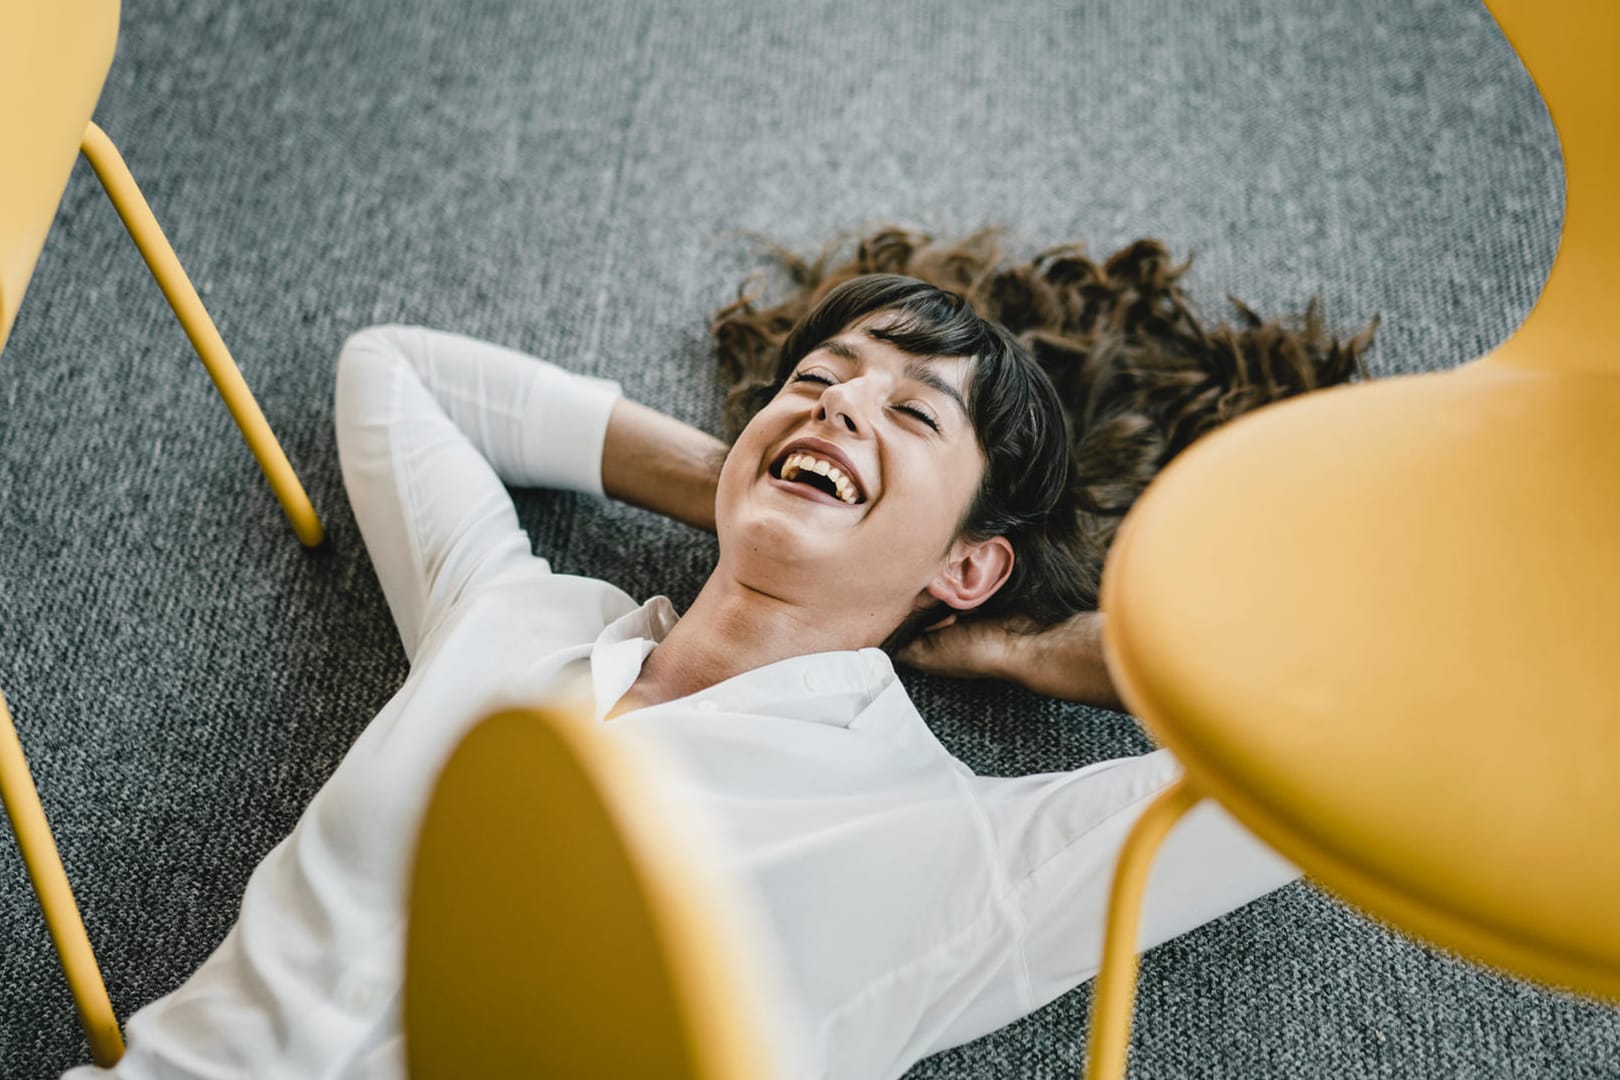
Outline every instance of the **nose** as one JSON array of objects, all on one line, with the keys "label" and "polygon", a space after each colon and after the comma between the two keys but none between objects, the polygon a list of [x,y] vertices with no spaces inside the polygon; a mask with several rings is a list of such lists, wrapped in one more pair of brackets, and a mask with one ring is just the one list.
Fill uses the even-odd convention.
[{"label": "nose", "polygon": [[820,396],[814,414],[815,420],[828,422],[841,427],[853,434],[860,436],[866,434],[866,424],[863,411],[865,407],[858,384],[860,380],[854,379],[828,386]]}]

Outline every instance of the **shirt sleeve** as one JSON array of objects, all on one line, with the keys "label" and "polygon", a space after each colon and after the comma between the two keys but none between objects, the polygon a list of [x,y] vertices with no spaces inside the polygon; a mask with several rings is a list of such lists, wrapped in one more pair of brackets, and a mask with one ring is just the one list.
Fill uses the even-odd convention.
[{"label": "shirt sleeve", "polygon": [[602,495],[601,462],[608,418],[621,391],[617,383],[575,374],[521,352],[447,332],[407,326],[380,326],[359,331],[344,343],[338,360],[334,412],[343,483],[409,659],[413,660],[422,641],[468,591],[534,555],[505,485],[549,487]]},{"label": "shirt sleeve", "polygon": [[[1096,974],[1100,970],[1114,871],[1127,836],[1148,805],[1183,773],[1180,764],[1166,748],[1146,754],[1100,762],[1076,771],[1005,779],[980,778],[990,787],[986,798],[1008,866],[1013,895],[1024,929],[1024,956],[1032,1010],[1043,1006]],[[1151,859],[1136,948],[1143,952],[1224,915],[1300,877],[1300,871],[1251,834],[1214,801],[1205,798],[1178,819]]]}]

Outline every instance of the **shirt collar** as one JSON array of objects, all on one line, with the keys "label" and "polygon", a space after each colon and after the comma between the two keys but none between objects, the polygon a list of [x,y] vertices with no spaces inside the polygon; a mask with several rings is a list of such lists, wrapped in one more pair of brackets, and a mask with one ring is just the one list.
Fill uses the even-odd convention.
[{"label": "shirt collar", "polygon": [[[793,656],[737,675],[691,695],[641,711],[673,709],[762,714],[847,727],[885,690],[897,681],[891,659],[881,649],[867,648]],[[600,722],[634,682],[648,653],[665,638],[679,617],[665,596],[655,596],[640,607],[606,625],[591,647],[590,670],[596,720]]]},{"label": "shirt collar", "polygon": [[594,698],[594,719],[600,722],[634,682],[646,657],[667,634],[678,618],[670,601],[665,596],[655,596],[640,607],[607,624],[592,645],[590,653],[590,675]]}]

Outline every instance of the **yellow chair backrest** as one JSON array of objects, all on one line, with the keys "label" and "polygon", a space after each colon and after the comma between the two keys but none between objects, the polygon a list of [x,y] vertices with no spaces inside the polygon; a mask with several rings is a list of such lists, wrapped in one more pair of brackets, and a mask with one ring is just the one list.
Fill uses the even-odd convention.
[{"label": "yellow chair backrest", "polygon": [[0,182],[0,353],[4,347],[26,288],[78,156],[82,140],[113,59],[119,24],[119,0],[41,0],[7,5],[0,34]]},{"label": "yellow chair backrest", "polygon": [[780,969],[758,911],[727,885],[705,820],[668,796],[672,763],[566,710],[503,711],[485,719],[466,736],[441,774],[424,821],[411,882],[406,950],[405,1027],[409,1075],[415,1078],[524,1075],[551,1076],[656,1077],[662,1080],[768,1080],[796,1075],[803,1058],[796,1020],[786,1012]]},{"label": "yellow chair backrest", "polygon": [[1620,353],[1610,312],[1620,291],[1620,39],[1620,5],[1609,0],[1485,0],[1487,5],[1537,84],[1560,137],[1566,176],[1565,214],[1560,247],[1542,293],[1530,315],[1506,343],[1481,360],[1513,366],[1620,373]]}]

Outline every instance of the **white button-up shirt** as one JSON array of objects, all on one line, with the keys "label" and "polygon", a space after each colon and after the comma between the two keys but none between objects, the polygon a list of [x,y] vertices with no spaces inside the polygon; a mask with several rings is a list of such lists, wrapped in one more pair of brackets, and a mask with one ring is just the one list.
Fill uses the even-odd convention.
[{"label": "white button-up shirt", "polygon": [[[404,906],[416,834],[436,774],[467,729],[495,708],[534,703],[582,686],[599,722],[637,678],[642,662],[678,619],[663,596],[641,604],[606,582],[554,573],[519,526],[505,483],[601,493],[601,449],[618,385],[576,375],[513,350],[422,328],[378,327],[348,340],[337,365],[336,424],[344,483],[412,666],[404,684],[362,734],[293,829],[250,876],[236,926],[188,982],[131,1017],[118,1077],[402,1077],[401,984]],[[1167,750],[1066,771],[1017,777],[978,776],[943,748],[917,711],[881,650],[800,655],[740,675],[684,698],[629,712],[603,724],[614,736],[653,742],[674,767],[676,790],[713,824],[727,866],[764,919],[809,1076],[855,1079],[897,1077],[924,1055],[974,1039],[1038,1009],[1098,971],[1113,862],[1141,808],[1181,773]],[[1177,824],[1154,861],[1138,940],[1145,949],[1230,911],[1299,875],[1208,801]],[[66,1074],[72,1080],[110,1075],[87,1065]]]}]

